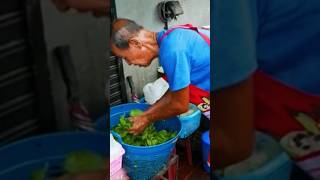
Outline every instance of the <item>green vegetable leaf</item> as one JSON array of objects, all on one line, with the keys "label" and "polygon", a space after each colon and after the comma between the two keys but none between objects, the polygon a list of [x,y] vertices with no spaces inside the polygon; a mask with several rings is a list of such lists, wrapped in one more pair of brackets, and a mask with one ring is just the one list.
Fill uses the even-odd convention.
[{"label": "green vegetable leaf", "polygon": [[30,176],[30,180],[45,180],[46,178],[46,170],[44,169],[40,169],[33,171]]},{"label": "green vegetable leaf", "polygon": [[102,157],[94,153],[87,151],[77,151],[69,154],[67,156],[64,162],[64,170],[69,173],[76,173],[92,171],[101,170],[105,169],[105,163]]},{"label": "green vegetable leaf", "polygon": [[130,112],[130,117],[138,116],[142,114],[144,112],[138,109],[132,109]]},{"label": "green vegetable leaf", "polygon": [[[113,126],[113,131],[114,131],[120,135],[124,143],[131,145],[138,146],[152,146],[164,143],[175,137],[176,137],[177,133],[175,132],[169,132],[165,130],[163,130],[157,131],[154,125],[155,124],[151,124],[146,128],[142,134],[138,135],[134,135],[130,133],[126,130],[132,126],[132,124],[125,116],[121,116],[118,124],[114,127]],[[131,117],[136,116],[142,113],[144,113],[140,110],[134,109],[129,112]]]}]

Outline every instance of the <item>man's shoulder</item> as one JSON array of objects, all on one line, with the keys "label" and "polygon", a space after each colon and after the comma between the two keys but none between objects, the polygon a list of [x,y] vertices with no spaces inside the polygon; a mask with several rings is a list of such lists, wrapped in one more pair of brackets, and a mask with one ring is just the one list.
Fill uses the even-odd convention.
[{"label": "man's shoulder", "polygon": [[186,29],[179,28],[174,30],[168,35],[168,39],[173,39],[173,40],[177,39],[181,39],[181,40],[192,37],[193,36],[197,34],[197,32],[193,30],[187,29]]},{"label": "man's shoulder", "polygon": [[[190,31],[192,30],[178,29],[176,29],[170,33],[165,37],[162,40],[160,44],[160,54],[161,52],[161,51],[167,54],[181,52],[186,50],[188,46],[189,40],[193,38],[192,36],[194,32]],[[162,36],[164,34],[163,32]]]}]

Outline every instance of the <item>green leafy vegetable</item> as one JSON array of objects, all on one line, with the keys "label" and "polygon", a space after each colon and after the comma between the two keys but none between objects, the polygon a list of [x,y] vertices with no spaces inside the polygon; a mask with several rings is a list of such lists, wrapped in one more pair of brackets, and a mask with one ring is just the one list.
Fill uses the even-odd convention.
[{"label": "green leafy vegetable", "polygon": [[33,171],[30,176],[30,180],[45,180],[46,178],[46,170],[44,169],[40,169]]},{"label": "green leafy vegetable", "polygon": [[106,169],[105,168],[105,162],[102,157],[94,153],[87,151],[74,151],[76,152],[72,152],[66,156],[64,163],[64,170],[68,173],[77,173],[93,171]]},{"label": "green leafy vegetable", "polygon": [[29,179],[32,180],[43,180],[47,179],[46,177],[49,166],[49,165],[48,161],[47,163],[45,163],[44,167],[43,167],[40,169],[38,169],[32,172]]},{"label": "green leafy vegetable", "polygon": [[134,109],[130,111],[130,117],[137,116],[141,115],[141,114],[144,112],[138,109]]},{"label": "green leafy vegetable", "polygon": [[[119,124],[113,128],[113,132],[114,131],[120,135],[122,139],[126,144],[138,146],[151,146],[161,144],[175,137],[178,134],[175,132],[169,132],[165,130],[157,131],[153,124],[149,125],[144,131],[143,133],[138,135],[134,135],[130,133],[126,130],[132,126],[132,124],[125,116],[121,116],[120,119]],[[131,117],[139,115],[143,113],[142,111],[136,109],[132,109],[129,113]]]}]

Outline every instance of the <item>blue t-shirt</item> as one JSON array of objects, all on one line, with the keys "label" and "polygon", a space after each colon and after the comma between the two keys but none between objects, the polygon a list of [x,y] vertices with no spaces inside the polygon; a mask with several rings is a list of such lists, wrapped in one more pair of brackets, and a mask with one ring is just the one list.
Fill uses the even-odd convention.
[{"label": "blue t-shirt", "polygon": [[[160,39],[165,32],[166,31],[162,31],[157,34],[157,39],[159,46],[159,63],[163,68],[166,75],[168,79],[169,87],[170,91],[176,91],[182,89],[186,87],[190,84],[197,86],[197,87],[210,92],[210,47],[207,43],[196,31],[185,29],[176,29],[169,33],[160,43]],[[210,39],[210,32],[207,30],[199,30],[206,34]]]},{"label": "blue t-shirt", "polygon": [[309,93],[320,95],[320,77],[319,73],[320,67],[320,0],[252,0],[232,1],[232,3],[227,0],[225,1],[213,1],[211,9],[213,13],[212,24],[213,33],[215,38],[213,42],[214,55],[213,72],[213,89],[219,89],[236,83],[248,77],[252,72],[258,68],[286,84]]}]

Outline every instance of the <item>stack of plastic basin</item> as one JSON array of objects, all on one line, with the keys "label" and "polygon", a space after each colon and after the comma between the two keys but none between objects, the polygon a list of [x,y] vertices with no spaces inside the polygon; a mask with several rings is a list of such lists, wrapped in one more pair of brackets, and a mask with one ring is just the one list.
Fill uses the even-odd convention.
[{"label": "stack of plastic basin", "polygon": [[120,169],[120,170],[116,172],[113,176],[110,177],[110,180],[129,180],[130,179],[127,175],[127,174],[124,169]]},{"label": "stack of plastic basin", "polygon": [[110,136],[110,177],[114,176],[122,167],[122,157],[125,152],[121,145],[116,141],[114,139],[111,133]]}]

